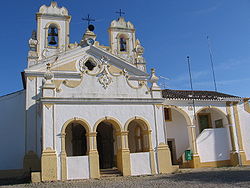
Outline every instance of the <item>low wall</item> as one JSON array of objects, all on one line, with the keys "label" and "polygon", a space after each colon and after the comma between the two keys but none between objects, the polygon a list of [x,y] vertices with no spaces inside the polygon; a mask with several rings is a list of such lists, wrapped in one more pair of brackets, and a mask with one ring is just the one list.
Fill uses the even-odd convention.
[{"label": "low wall", "polygon": [[89,157],[87,156],[76,156],[72,157],[67,157],[67,178],[68,180],[79,179],[86,179],[90,178],[89,174]]},{"label": "low wall", "polygon": [[131,175],[142,175],[151,174],[150,160],[150,156],[149,152],[144,152],[140,153],[132,153],[130,154],[131,166]]},{"label": "low wall", "polygon": [[207,129],[203,130],[201,134],[198,136],[197,141],[197,147],[201,162],[206,162],[221,161],[230,160],[230,154],[231,146],[228,128],[217,128],[213,129]]}]

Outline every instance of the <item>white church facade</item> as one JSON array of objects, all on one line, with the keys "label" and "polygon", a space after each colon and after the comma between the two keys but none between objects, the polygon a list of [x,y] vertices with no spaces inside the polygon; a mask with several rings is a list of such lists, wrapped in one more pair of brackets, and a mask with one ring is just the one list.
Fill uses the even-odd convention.
[{"label": "white church facade", "polygon": [[108,30],[110,46],[102,46],[96,39],[94,28],[90,25],[79,43],[70,43],[69,30],[71,17],[66,8],[58,6],[56,2],[52,2],[50,6],[42,5],[36,15],[37,27],[29,41],[30,48],[27,67],[22,74],[24,86],[24,90],[0,97],[0,177],[17,176],[26,172],[31,172],[33,181],[48,181],[99,178],[107,173],[119,173],[124,176],[145,175],[164,173],[170,173],[181,167],[189,167],[193,168],[244,165],[250,165],[250,113],[249,98],[242,98],[217,92],[201,91],[163,90],[157,85],[158,79],[154,69],[148,74],[143,56],[144,50],[136,36],[134,25],[121,17],[117,20],[112,21]]}]

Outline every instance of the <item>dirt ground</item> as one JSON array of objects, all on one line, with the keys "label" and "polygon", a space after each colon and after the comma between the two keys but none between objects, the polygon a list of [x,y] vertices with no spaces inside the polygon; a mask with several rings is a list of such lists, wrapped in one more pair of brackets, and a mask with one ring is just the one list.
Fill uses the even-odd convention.
[{"label": "dirt ground", "polygon": [[178,173],[172,174],[166,174],[150,176],[123,177],[104,178],[99,180],[88,180],[59,182],[35,183],[24,183],[25,180],[20,179],[10,180],[0,180],[0,187],[17,188],[34,188],[36,187],[41,188],[45,188],[49,187],[54,188],[74,188],[81,187],[100,188],[117,187],[121,188],[130,187],[175,187],[186,188],[193,187],[191,188],[202,187],[228,187],[250,187],[250,167],[225,167],[221,168],[215,168],[193,169],[181,169]]}]

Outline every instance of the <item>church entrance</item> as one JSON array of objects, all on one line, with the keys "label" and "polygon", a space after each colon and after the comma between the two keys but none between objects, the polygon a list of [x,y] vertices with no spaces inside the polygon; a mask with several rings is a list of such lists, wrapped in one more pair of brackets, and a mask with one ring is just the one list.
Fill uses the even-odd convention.
[{"label": "church entrance", "polygon": [[97,147],[99,155],[100,169],[105,169],[112,168],[117,166],[116,163],[115,155],[116,153],[116,141],[115,130],[112,124],[104,121],[100,123],[97,128]]}]

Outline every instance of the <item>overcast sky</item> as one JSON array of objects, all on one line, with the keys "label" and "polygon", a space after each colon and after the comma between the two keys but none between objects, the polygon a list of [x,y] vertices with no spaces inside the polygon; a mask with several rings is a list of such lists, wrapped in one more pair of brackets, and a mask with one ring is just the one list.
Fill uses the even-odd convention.
[{"label": "overcast sky", "polygon": [[[161,80],[162,87],[173,89],[190,89],[186,56],[190,56],[193,79],[193,85],[195,90],[214,90],[208,47],[207,36],[210,37],[218,91],[239,96],[246,97],[250,97],[250,0],[153,0],[126,0],[121,1],[115,0],[93,0],[89,1],[81,0],[57,0],[58,4],[67,8],[72,16],[70,31],[71,42],[80,41],[87,24],[80,19],[89,14],[97,20],[94,24],[96,28],[97,39],[101,44],[108,45],[108,35],[107,30],[112,20],[118,17],[115,13],[120,8],[126,12],[125,19],[135,24],[137,37],[146,50],[144,56],[147,62],[147,66],[148,72],[154,67],[158,76],[169,78],[169,80]],[[40,6],[44,4],[49,5],[51,0],[12,0],[1,2],[0,10],[1,22],[0,39],[1,43],[0,52],[0,96],[22,89],[22,85],[20,73],[25,69],[27,65],[28,41],[31,35],[32,30],[36,28],[35,14],[38,10]]]}]

